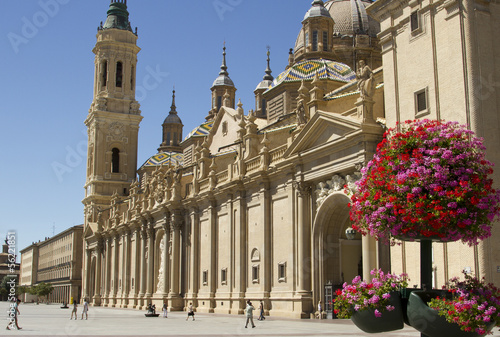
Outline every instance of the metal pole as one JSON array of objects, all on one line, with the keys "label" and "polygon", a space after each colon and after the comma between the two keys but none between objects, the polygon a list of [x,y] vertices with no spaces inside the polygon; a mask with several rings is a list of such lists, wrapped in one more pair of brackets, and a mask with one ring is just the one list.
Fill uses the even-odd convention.
[{"label": "metal pole", "polygon": [[[432,239],[421,239],[420,244],[420,249],[421,271],[421,287],[423,291],[427,291],[432,290]],[[421,333],[421,337],[429,337],[422,333]]]}]

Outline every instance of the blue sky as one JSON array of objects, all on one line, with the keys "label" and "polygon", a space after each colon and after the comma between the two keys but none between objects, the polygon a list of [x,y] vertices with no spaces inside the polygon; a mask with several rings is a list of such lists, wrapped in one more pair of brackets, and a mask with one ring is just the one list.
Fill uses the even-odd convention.
[{"label": "blue sky", "polygon": [[[0,171],[4,187],[1,194],[0,238],[4,239],[9,229],[17,232],[16,248],[20,250],[37,241],[83,222],[83,206],[87,137],[84,122],[92,100],[94,61],[93,50],[98,24],[105,19],[110,0],[0,0],[0,49],[2,53],[2,64],[0,70],[1,158]],[[238,90],[235,97],[241,98],[246,113],[254,107],[254,89],[262,79],[266,65],[266,46],[271,46],[271,68],[275,77],[284,70],[288,60],[288,50],[294,46],[304,14],[310,8],[311,0],[202,0],[188,1],[152,0],[127,0],[132,28],[138,27],[138,44],[142,49],[138,57],[137,86],[153,71],[162,73],[154,85],[143,91],[140,100],[143,119],[140,126],[138,162],[139,166],[155,153],[161,141],[161,124],[170,110],[172,89],[175,84],[177,110],[184,124],[184,136],[203,121],[210,108],[210,87],[220,71],[223,41],[226,41],[228,72]]]}]

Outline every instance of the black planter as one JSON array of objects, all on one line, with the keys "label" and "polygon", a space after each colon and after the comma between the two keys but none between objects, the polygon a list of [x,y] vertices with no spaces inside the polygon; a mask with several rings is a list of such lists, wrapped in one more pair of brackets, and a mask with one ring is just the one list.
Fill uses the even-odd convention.
[{"label": "black planter", "polygon": [[[446,294],[443,291],[436,290],[432,291],[414,291],[410,294],[408,303],[407,312],[409,323],[412,327],[429,337],[441,337],[445,336],[462,337],[475,337],[480,335],[475,332],[466,332],[461,330],[458,324],[450,323],[446,321],[445,317],[439,316],[438,311],[428,307],[427,303],[438,296],[442,297]],[[489,327],[490,331],[494,326],[493,322]]]},{"label": "black planter", "polygon": [[356,311],[352,314],[351,319],[352,321],[358,328],[367,333],[376,333],[385,332],[403,329],[404,325],[402,308],[400,295],[399,292],[391,292],[390,304],[396,308],[392,311],[388,311],[384,309],[378,309],[382,313],[382,317],[376,317],[374,313],[374,309],[369,309],[360,311]]}]

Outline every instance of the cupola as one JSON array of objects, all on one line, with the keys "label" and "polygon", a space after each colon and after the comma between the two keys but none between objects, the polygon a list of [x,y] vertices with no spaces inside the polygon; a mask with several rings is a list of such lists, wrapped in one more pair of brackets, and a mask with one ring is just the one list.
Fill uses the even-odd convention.
[{"label": "cupola", "polygon": [[319,0],[314,0],[312,3],[312,7],[306,13],[302,22],[302,28],[296,43],[294,61],[297,62],[306,59],[322,58],[325,59],[333,59],[332,44],[334,21],[329,12],[325,7],[323,1]]},{"label": "cupola", "polygon": [[259,83],[254,91],[255,97],[255,116],[259,118],[266,118],[267,103],[265,99],[264,99],[262,95],[266,90],[270,88],[273,82],[274,78],[271,74],[272,72],[270,68],[270,49],[268,46],[267,57],[267,66],[263,80]]},{"label": "cupola", "polygon": [[226,60],[226,48],[224,44],[223,51],[223,59],[219,76],[215,80],[211,88],[212,94],[212,103],[210,112],[206,119],[209,120],[213,119],[222,106],[224,106],[224,96],[227,92],[229,96],[225,99],[229,99],[229,107],[234,109],[235,105],[235,95],[236,89],[233,82],[229,76],[227,69]]},{"label": "cupola", "polygon": [[179,146],[182,141],[182,137],[183,125],[181,120],[177,113],[175,103],[175,90],[173,90],[172,99],[172,103],[170,111],[168,115],[165,119],[162,125],[163,131],[163,139],[161,144],[159,148],[158,147],[158,152],[182,152],[182,148]]}]

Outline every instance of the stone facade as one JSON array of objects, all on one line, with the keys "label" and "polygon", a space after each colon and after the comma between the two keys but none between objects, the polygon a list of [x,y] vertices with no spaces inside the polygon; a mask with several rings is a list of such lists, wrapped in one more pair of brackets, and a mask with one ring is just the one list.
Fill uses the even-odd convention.
[{"label": "stone facade", "polygon": [[[43,282],[52,284],[54,288],[53,292],[47,297],[48,302],[69,303],[71,299],[78,301],[80,300],[82,285],[82,275],[83,229],[83,225],[78,225],[70,228],[52,237],[38,243],[34,243],[20,251],[21,255],[21,262],[20,285],[31,287]],[[24,301],[36,300],[36,297],[26,294]]]},{"label": "stone facade", "polygon": [[[499,124],[498,113],[500,106],[500,46],[495,40],[493,33],[500,25],[500,6],[498,2],[444,0],[440,1],[417,0],[395,1],[379,0],[367,9],[369,13],[380,21],[381,29],[379,36],[382,49],[384,79],[385,113],[388,126],[393,126],[398,122],[419,118],[453,120],[469,126],[479,137],[483,137],[488,159],[495,164],[496,169],[493,177],[497,187],[500,180],[500,154],[496,149],[499,143]],[[494,225],[492,236],[473,249],[458,243],[434,244],[434,287],[441,287],[449,278],[460,275],[463,269],[500,285],[500,248],[497,243],[500,236],[500,229]],[[419,279],[419,266],[414,257],[418,255],[418,244],[411,243],[392,249],[392,269],[397,272],[407,271],[415,281]],[[420,57],[405,57],[416,54]]]},{"label": "stone facade", "polygon": [[[310,317],[318,301],[330,302],[332,289],[362,273],[366,279],[374,267],[409,272],[412,279],[418,279],[418,265],[406,262],[417,260],[418,252],[412,244],[391,248],[377,243],[371,238],[345,235],[350,226],[348,203],[363,166],[371,159],[382,137],[386,123],[391,126],[400,120],[427,117],[469,121],[455,111],[466,111],[468,84],[455,73],[471,65],[458,51],[464,40],[455,37],[454,24],[467,21],[462,8],[453,9],[454,1],[437,1],[430,7],[423,1],[376,1],[366,10],[381,23],[364,18],[365,0],[327,1],[315,0],[304,18],[295,51],[289,55],[289,66],[274,80],[268,65],[264,78],[255,91],[255,110],[245,111],[241,102],[235,103],[236,86],[229,77],[224,49],[221,71],[212,86],[212,100],[206,122],[189,134],[176,151],[164,152],[166,130],[180,130],[182,107],[178,117],[175,104],[161,128],[164,136],[158,152],[139,168],[136,181],[137,130],[141,119],[133,89],[112,87],[116,76],[98,65],[115,63],[122,59],[111,56],[125,50],[133,66],[137,60],[136,36],[128,25],[116,26],[112,22],[129,22],[125,1],[116,1],[111,4],[107,22],[97,33],[95,86],[94,100],[86,122],[89,135],[85,230],[84,275],[82,296],[90,298],[95,305],[143,309],[150,302],[159,306],[166,302],[171,310],[184,310],[191,301],[199,312],[242,314],[247,299],[264,301],[266,314],[299,318]],[[455,243],[435,247],[436,283],[443,284],[444,277],[457,274],[465,266],[491,277],[483,268],[486,250],[497,253],[490,244],[499,236],[473,250]],[[351,18],[351,37],[360,41],[356,48],[347,50],[357,69],[339,62],[340,38],[331,13],[344,13]],[[426,24],[420,33],[404,32],[412,14],[411,7],[419,7],[419,23]],[[430,56],[418,59],[422,72],[407,55],[428,51]],[[490,3],[492,25],[498,16],[496,3]],[[126,84],[135,75],[124,72]],[[366,57],[367,62],[360,62],[357,51]],[[371,43],[380,38],[381,49]],[[108,87],[101,86],[105,74]],[[458,262],[451,258],[460,255],[463,259]],[[381,32],[375,37],[369,34],[374,31]],[[113,157],[121,166],[114,166]],[[125,109],[133,105],[138,109]],[[430,9],[433,15],[424,14]]]}]

